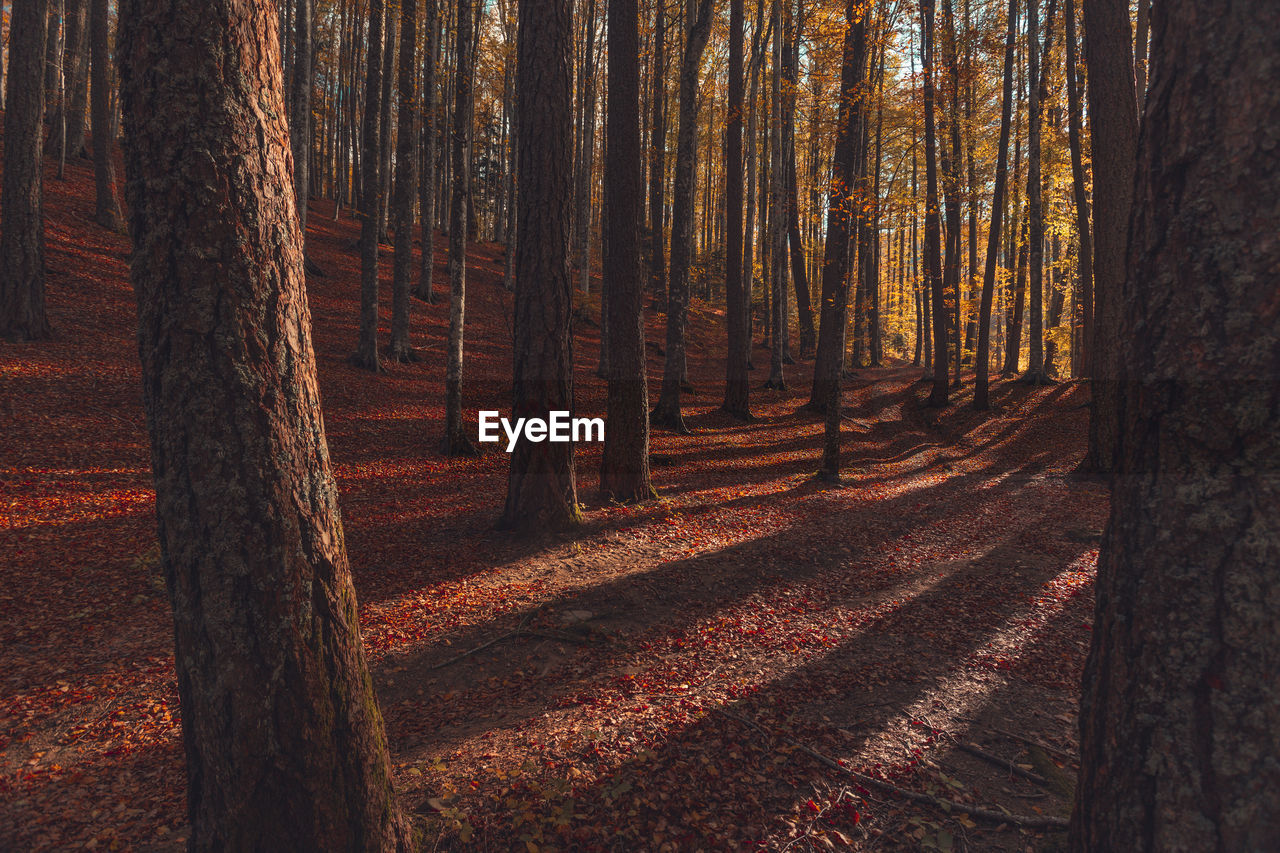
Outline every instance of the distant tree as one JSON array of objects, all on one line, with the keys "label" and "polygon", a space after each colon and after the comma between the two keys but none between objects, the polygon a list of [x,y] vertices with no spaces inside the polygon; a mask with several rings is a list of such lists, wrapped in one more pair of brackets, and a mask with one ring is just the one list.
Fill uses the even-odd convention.
[{"label": "distant tree", "polygon": [[[518,11],[516,98],[521,124],[519,147],[518,241],[515,260],[514,373],[513,417],[546,418],[551,411],[568,411],[572,408],[570,318],[572,303],[569,269],[570,217],[573,202],[571,89],[572,25],[571,0],[521,0]],[[521,438],[511,455],[507,499],[500,526],[527,532],[558,530],[575,523],[578,515],[572,442],[532,441]]]},{"label": "distant tree", "polygon": [[312,57],[313,0],[294,0],[294,57],[292,65],[292,82],[290,94],[290,129],[294,167],[295,197],[301,231],[305,245],[308,206],[311,194],[310,164],[312,133],[312,90],[313,86]]},{"label": "distant tree", "polygon": [[474,13],[472,0],[457,0],[456,9],[454,96],[451,150],[452,158],[452,195],[450,203],[448,264],[450,283],[450,307],[446,370],[446,419],[442,450],[449,455],[468,455],[475,452],[463,426],[461,394],[463,375],[465,315],[467,230],[470,198],[471,134],[471,116],[473,100],[473,29],[464,22],[471,22]]},{"label": "distant tree", "polygon": [[1090,375],[1089,357],[1093,349],[1094,326],[1093,247],[1090,219],[1089,197],[1083,158],[1081,93],[1077,70],[1076,0],[1066,0],[1064,9],[1066,50],[1066,80],[1068,100],[1068,132],[1072,171],[1072,181],[1079,246],[1077,256],[1078,289],[1076,299],[1081,311],[1082,333],[1078,342],[1080,351],[1075,360],[1078,367],[1078,375]]},{"label": "distant tree", "polygon": [[42,122],[45,110],[44,68],[49,0],[14,0],[11,12],[5,115],[3,176],[0,191],[0,338],[24,341],[44,338],[51,334],[45,307],[45,291],[43,203]]},{"label": "distant tree", "polygon": [[1042,62],[1039,35],[1038,0],[1028,0],[1028,79],[1030,83],[1028,113],[1028,218],[1029,236],[1028,249],[1030,284],[1029,366],[1023,380],[1035,384],[1043,384],[1050,381],[1045,368],[1044,337],[1044,262],[1045,220],[1043,207],[1042,162],[1043,157],[1041,143],[1044,105],[1047,96],[1055,0],[1049,0],[1045,31]]},{"label": "distant tree", "polygon": [[859,0],[846,0],[846,27],[842,49],[840,93],[830,192],[828,200],[827,230],[822,271],[822,300],[820,322],[820,334],[813,395],[823,394],[822,409],[826,412],[823,455],[818,477],[830,482],[838,482],[840,478],[841,379],[844,353],[844,331],[847,321],[849,256],[851,224],[857,199],[853,193],[861,176],[856,174],[857,143],[866,106],[863,89],[866,58],[866,24]]},{"label": "distant tree", "polygon": [[414,128],[418,117],[416,49],[418,37],[417,0],[401,0],[399,69],[398,80],[398,125],[393,218],[395,237],[393,273],[393,310],[390,347],[390,358],[403,362],[417,361],[418,357],[409,340],[411,282],[413,266],[413,230],[414,203],[418,188],[418,136]]},{"label": "distant tree", "polygon": [[419,152],[422,166],[419,188],[419,201],[421,224],[421,265],[414,295],[431,305],[435,302],[433,286],[436,210],[436,139],[439,130],[438,109],[439,101],[437,75],[440,33],[439,7],[442,0],[426,0],[425,32],[423,57],[422,114],[422,126]]},{"label": "distant tree", "polygon": [[397,807],[383,726],[359,634],[358,617],[322,420],[303,271],[303,245],[295,210],[275,4],[264,0],[124,0],[120,7],[120,51],[126,161],[144,396],[150,433],[161,555],[173,610],[178,692],[182,704],[192,850],[410,850],[409,830]]},{"label": "distant tree", "polygon": [[696,8],[690,3],[685,49],[680,71],[679,118],[672,219],[670,280],[668,286],[665,363],[660,396],[651,420],[653,424],[678,432],[688,432],[682,417],[680,399],[685,369],[685,328],[688,313],[689,271],[693,249],[694,192],[697,162],[697,125],[698,85],[702,55],[710,36],[713,0],[699,0]]},{"label": "distant tree", "polygon": [[649,188],[650,270],[654,305],[665,312],[667,305],[667,275],[665,241],[666,112],[666,39],[667,25],[666,0],[655,0],[655,28],[652,64],[652,106],[651,137],[649,153]]},{"label": "distant tree", "polygon": [[1087,76],[1088,108],[1092,138],[1094,271],[1095,305],[1093,347],[1090,354],[1091,376],[1091,408],[1088,450],[1081,469],[1094,474],[1113,471],[1119,426],[1116,343],[1119,329],[1119,294],[1123,280],[1138,138],[1138,125],[1128,0],[1083,0],[1084,48]]},{"label": "distant tree", "polygon": [[384,0],[370,0],[366,61],[365,97],[361,133],[361,172],[359,206],[360,221],[361,299],[358,346],[351,362],[359,367],[376,372],[381,370],[377,341],[379,318],[379,223],[382,189],[379,173],[379,158],[382,88],[381,84],[385,10]]},{"label": "distant tree", "polygon": [[1008,176],[1008,155],[1013,95],[1013,76],[1019,5],[1019,0],[1010,0],[1007,17],[1008,23],[1005,50],[1001,121],[992,205],[979,314],[977,353],[975,363],[974,409],[986,410],[989,406],[990,332],[1000,240]]},{"label": "distant tree", "polygon": [[648,407],[643,318],[643,286],[640,232],[644,211],[640,118],[638,6],[636,0],[609,0],[607,28],[608,45],[604,198],[603,276],[609,297],[604,320],[609,330],[608,388],[605,444],[600,469],[600,489],[603,494],[617,501],[637,501],[655,496],[650,480]]},{"label": "distant tree", "polygon": [[947,346],[947,330],[948,326],[943,287],[940,214],[939,210],[934,71],[934,51],[935,37],[934,26],[935,0],[921,0],[922,29],[921,38],[924,116],[924,138],[926,158],[926,187],[924,236],[925,276],[932,306],[933,358],[933,385],[928,399],[929,405],[939,407],[947,405],[949,393]]},{"label": "distant tree", "polygon": [[[1274,280],[1280,267],[1280,147],[1280,90],[1275,85],[1275,63],[1280,37],[1280,6],[1219,0],[1162,0],[1154,5],[1151,83],[1139,149],[1116,358],[1120,424],[1111,518],[1099,559],[1097,602],[1081,707],[1081,761],[1069,847],[1077,851],[1275,851],[1280,847],[1280,612],[1276,604],[1280,535],[1280,305]],[[1098,8],[1088,0],[1085,38],[1103,36],[1102,24],[1129,9],[1123,1]],[[1092,64],[1089,83],[1100,69],[1107,88],[1123,81]],[[1104,32],[1105,41],[1127,38],[1122,27]]]},{"label": "distant tree", "polygon": [[740,419],[750,419],[748,366],[751,342],[748,324],[749,287],[744,279],[743,256],[743,185],[744,181],[742,139],[744,100],[743,57],[744,0],[730,0],[728,108],[726,149],[726,266],[725,270],[726,316],[728,351],[726,362],[726,386],[723,410]]},{"label": "distant tree", "polygon": [[113,137],[112,108],[110,94],[112,69],[109,42],[108,0],[91,0],[91,69],[90,102],[96,195],[95,221],[103,227],[113,231],[121,230],[124,226],[117,193],[115,170],[112,158]]}]

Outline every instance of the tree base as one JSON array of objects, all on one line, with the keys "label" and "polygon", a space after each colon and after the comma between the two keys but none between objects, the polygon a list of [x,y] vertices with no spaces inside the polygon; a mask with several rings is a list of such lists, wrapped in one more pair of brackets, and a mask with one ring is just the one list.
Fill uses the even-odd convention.
[{"label": "tree base", "polygon": [[353,366],[377,374],[381,374],[386,372],[376,353],[369,357],[357,352],[348,357],[347,362]]},{"label": "tree base", "polygon": [[845,481],[841,474],[837,471],[819,470],[814,476],[815,480],[822,483],[838,487],[845,485]]},{"label": "tree base", "polygon": [[682,435],[691,435],[692,433],[684,422],[680,408],[659,405],[652,412],[650,416],[651,427],[663,429]]},{"label": "tree base", "polygon": [[743,423],[753,423],[758,420],[746,407],[730,406],[726,404],[721,406],[719,411]]},{"label": "tree base", "polygon": [[407,344],[397,344],[393,343],[388,351],[388,358],[399,363],[417,363],[423,360],[415,348]]},{"label": "tree base", "polygon": [[1043,370],[1029,370],[1017,380],[1021,383],[1036,386],[1047,386],[1057,384],[1056,380],[1051,377]]},{"label": "tree base", "polygon": [[477,457],[481,454],[474,444],[462,432],[452,433],[446,433],[440,444],[440,451],[443,455],[453,457]]},{"label": "tree base", "polygon": [[795,365],[797,362],[792,356],[788,355],[784,355],[782,361],[783,365],[790,366]]},{"label": "tree base", "polygon": [[436,303],[436,299],[432,290],[423,290],[420,288],[414,288],[411,295],[416,299],[430,305]]}]

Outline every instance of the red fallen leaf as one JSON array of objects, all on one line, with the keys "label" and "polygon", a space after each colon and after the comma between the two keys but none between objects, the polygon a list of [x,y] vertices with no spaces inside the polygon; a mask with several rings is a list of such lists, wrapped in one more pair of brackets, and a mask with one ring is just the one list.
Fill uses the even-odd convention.
[{"label": "red fallen leaf", "polygon": [[819,806],[811,799],[809,799],[806,804],[809,810],[816,813],[820,811]]}]

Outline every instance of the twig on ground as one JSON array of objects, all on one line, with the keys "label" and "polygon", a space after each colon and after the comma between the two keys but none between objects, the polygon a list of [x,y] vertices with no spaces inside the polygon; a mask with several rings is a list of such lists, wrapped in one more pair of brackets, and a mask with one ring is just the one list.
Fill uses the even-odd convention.
[{"label": "twig on ground", "polygon": [[523,618],[516,629],[501,635],[447,660],[429,667],[430,670],[442,669],[459,662],[498,643],[519,635],[523,632],[524,626],[533,615],[534,611],[530,611]]},{"label": "twig on ground", "polygon": [[[929,804],[949,813],[953,812],[966,814],[973,818],[978,818],[1032,828],[1067,828],[1068,820],[1053,816],[1035,816],[1004,813],[993,809],[961,803],[902,788],[885,781],[861,773],[852,769],[798,741],[778,733],[779,738],[828,767],[851,776],[863,785],[873,787],[913,801]],[[717,708],[712,710],[716,713],[750,727],[767,736],[766,730],[753,721]]]},{"label": "twig on ground", "polygon": [[1049,787],[1049,781],[1042,776],[1017,765],[1013,762],[1000,757],[984,750],[972,744],[956,740],[954,745],[959,749],[969,754],[980,758],[1009,772],[1023,777],[1039,785]]},{"label": "twig on ground", "polygon": [[1035,746],[1070,763],[1075,763],[1077,758],[1061,749],[1050,746],[1034,738],[1012,732],[993,726],[989,729],[995,733],[1017,740],[1025,744]]}]

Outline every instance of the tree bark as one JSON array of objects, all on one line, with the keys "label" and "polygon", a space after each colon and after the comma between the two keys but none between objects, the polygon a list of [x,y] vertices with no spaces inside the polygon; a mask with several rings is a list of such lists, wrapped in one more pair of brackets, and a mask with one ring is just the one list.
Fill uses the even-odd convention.
[{"label": "tree bark", "polygon": [[1054,0],[1049,1],[1043,50],[1043,64],[1038,33],[1038,0],[1028,0],[1028,54],[1030,90],[1028,112],[1028,205],[1029,235],[1028,251],[1030,282],[1029,367],[1022,380],[1035,384],[1045,384],[1050,381],[1044,362],[1044,257],[1045,225],[1042,198],[1043,191],[1041,174],[1042,156],[1041,143],[1044,102],[1046,98],[1051,53]]},{"label": "tree bark", "polygon": [[120,7],[120,47],[127,172],[144,396],[150,433],[162,561],[173,609],[176,660],[187,766],[191,850],[409,850],[409,832],[396,804],[386,737],[359,635],[358,617],[323,426],[304,280],[302,242],[294,211],[287,123],[274,4],[263,0],[177,0],[164,4],[125,0]]},{"label": "tree bark", "polygon": [[[1280,42],[1280,9],[1271,4],[1241,4],[1219,0],[1161,0],[1154,9],[1150,102],[1143,121],[1118,339],[1121,424],[1111,519],[1099,558],[1098,597],[1081,710],[1081,765],[1069,845],[1072,850],[1181,851],[1267,851],[1280,849],[1280,610],[1276,606],[1276,557],[1280,544],[1280,401],[1275,380],[1280,373],[1280,306],[1273,280],[1280,263],[1280,152],[1273,142],[1280,133],[1280,93],[1274,85],[1275,48]],[[1098,36],[1101,22],[1090,16],[1086,37]]]},{"label": "tree bark", "polygon": [[115,170],[111,155],[113,141],[110,97],[111,63],[109,40],[108,0],[91,0],[91,105],[96,196],[95,222],[112,231],[120,231],[124,225],[117,193]]},{"label": "tree bark", "polygon": [[1068,132],[1072,169],[1074,198],[1078,239],[1078,301],[1082,315],[1082,334],[1081,347],[1084,357],[1075,359],[1080,367],[1080,375],[1090,376],[1089,355],[1093,348],[1094,319],[1093,266],[1093,244],[1090,226],[1090,212],[1083,161],[1081,104],[1077,71],[1076,7],[1074,0],[1066,0],[1065,12],[1066,66],[1068,105]]},{"label": "tree bark", "polygon": [[1095,308],[1091,379],[1092,400],[1088,450],[1081,467],[1084,473],[1107,474],[1114,469],[1119,420],[1116,378],[1119,366],[1114,348],[1119,330],[1119,294],[1123,280],[1138,138],[1137,112],[1127,0],[1083,0],[1084,44],[1088,74],[1087,91],[1092,138],[1094,267]]},{"label": "tree bark", "polygon": [[925,247],[926,280],[932,303],[933,365],[933,385],[928,400],[929,406],[940,407],[947,405],[949,393],[949,367],[947,357],[947,321],[943,285],[940,224],[938,202],[938,173],[936,145],[934,66],[934,0],[921,0],[922,24],[922,61],[925,145],[926,156]]},{"label": "tree bark", "polygon": [[4,126],[4,164],[0,197],[0,336],[7,340],[25,341],[46,338],[51,333],[45,306],[42,133],[45,108],[44,67],[49,0],[14,0],[11,16],[10,41]]},{"label": "tree bark", "polygon": [[626,502],[643,500],[656,496],[650,481],[648,405],[645,363],[640,230],[644,215],[643,180],[640,121],[638,8],[636,0],[609,0],[607,30],[608,44],[605,171],[604,178],[604,290],[609,295],[605,318],[611,351],[609,357],[605,445],[600,470],[600,491],[609,499]]},{"label": "tree bark", "polygon": [[681,412],[680,400],[685,362],[685,327],[687,320],[689,289],[688,283],[693,234],[694,181],[697,163],[697,89],[702,56],[710,35],[713,6],[712,0],[699,0],[688,30],[680,77],[679,123],[673,206],[670,279],[669,283],[664,372],[660,395],[651,419],[652,424],[678,432],[687,432]]},{"label": "tree bark", "polygon": [[379,319],[379,218],[381,206],[382,186],[379,176],[379,160],[382,89],[381,83],[385,9],[384,0],[370,0],[364,109],[361,138],[361,187],[359,196],[361,275],[361,307],[357,350],[351,362],[361,368],[376,372],[381,371],[377,342]]},{"label": "tree bark", "polygon": [[[571,65],[573,32],[570,0],[522,0],[518,10],[517,111],[521,118],[518,171],[522,178],[519,196],[514,329],[514,418],[547,418],[550,411],[570,411],[572,402],[570,316],[572,301],[569,270],[570,224],[573,196]],[[512,452],[506,504],[500,526],[524,532],[557,531],[579,521],[572,442],[532,442],[522,437]]]},{"label": "tree bark", "polygon": [[655,37],[652,100],[651,144],[649,154],[649,181],[650,271],[654,305],[665,311],[667,300],[667,275],[665,241],[666,109],[665,61],[666,57],[666,0],[657,0],[655,7]]},{"label": "tree bark", "polygon": [[308,207],[311,194],[311,175],[312,109],[313,67],[312,58],[313,0],[293,0],[295,7],[294,61],[290,102],[290,121],[296,205],[301,233],[305,244]]},{"label": "tree bark", "polygon": [[419,113],[416,76],[418,20],[417,0],[401,0],[400,47],[398,78],[398,128],[395,178],[394,221],[393,308],[390,347],[390,358],[402,362],[418,361],[418,357],[409,340],[411,282],[413,262],[413,220],[415,195],[418,191],[418,136],[415,125]]},{"label": "tree bark", "polygon": [[863,83],[867,41],[865,17],[857,0],[847,0],[845,11],[846,27],[842,47],[841,75],[837,124],[828,201],[827,229],[822,270],[822,297],[819,337],[813,394],[825,412],[823,455],[818,474],[819,478],[829,482],[838,482],[840,478],[840,436],[844,334],[847,319],[850,224],[857,201],[855,189],[861,181],[855,170],[858,127],[862,122],[858,114],[866,111]]},{"label": "tree bark", "polygon": [[975,361],[975,377],[974,408],[981,411],[989,407],[990,331],[998,257],[1008,175],[1008,153],[1012,114],[1013,88],[1013,76],[1019,0],[1010,0],[1008,12],[1008,27],[1005,50],[1001,124],[997,155],[997,161],[979,316],[977,351]]},{"label": "tree bark", "polygon": [[[463,428],[461,395],[463,372],[466,277],[465,263],[470,185],[471,112],[473,88],[473,60],[471,19],[473,14],[472,0],[456,0],[454,110],[452,128],[452,194],[450,212],[448,268],[450,280],[450,307],[446,375],[446,421],[441,450],[448,455],[472,455],[475,451]],[[523,7],[520,12],[522,22],[525,14]]]},{"label": "tree bark", "polygon": [[436,135],[440,125],[437,68],[439,64],[440,38],[439,5],[442,0],[426,0],[427,7],[425,24],[422,107],[423,112],[420,150],[422,173],[419,188],[419,202],[421,222],[421,263],[415,295],[429,304],[434,304],[435,298],[433,287],[436,205]]},{"label": "tree bark", "polygon": [[750,347],[749,331],[747,327],[748,293],[743,277],[743,161],[742,140],[744,99],[743,56],[744,0],[730,0],[728,78],[728,105],[726,151],[726,246],[725,274],[727,339],[726,386],[723,410],[736,418],[750,421],[748,364]]}]

